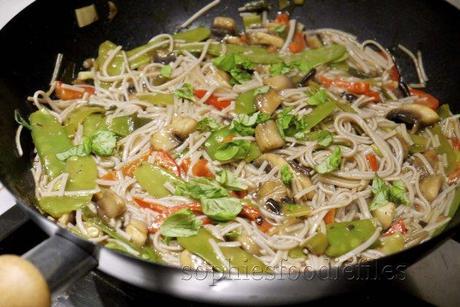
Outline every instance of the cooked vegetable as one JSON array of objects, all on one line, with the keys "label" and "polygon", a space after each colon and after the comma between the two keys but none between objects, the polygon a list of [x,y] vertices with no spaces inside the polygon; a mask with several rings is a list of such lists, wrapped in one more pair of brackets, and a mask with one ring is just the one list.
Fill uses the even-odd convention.
[{"label": "cooked vegetable", "polygon": [[280,106],[282,98],[275,90],[268,90],[268,92],[263,94],[260,94],[255,97],[255,101],[257,108],[259,111],[264,113],[271,114]]},{"label": "cooked vegetable", "polygon": [[173,149],[179,145],[179,141],[178,140],[173,134],[173,133],[172,129],[164,129],[166,130],[161,130],[154,133],[151,137],[150,142],[153,148],[153,149],[158,150],[169,151]]},{"label": "cooked vegetable", "polygon": [[198,220],[190,209],[182,209],[171,215],[163,222],[160,228],[160,233],[165,236],[170,237],[188,237],[192,236],[197,235],[202,223],[199,219]]},{"label": "cooked vegetable", "polygon": [[268,85],[276,91],[279,91],[291,88],[295,87],[294,86],[291,80],[287,77],[283,75],[279,75],[264,79],[264,84]]},{"label": "cooked vegetable", "polygon": [[231,35],[236,33],[236,23],[234,19],[229,17],[225,17],[219,16],[215,18],[214,17],[213,24],[211,31],[212,31],[214,35],[220,36]]},{"label": "cooked vegetable", "polygon": [[425,198],[430,202],[432,202],[438,195],[442,185],[443,181],[443,180],[442,176],[438,175],[432,175],[426,177],[421,180],[420,185],[420,190]]},{"label": "cooked vegetable", "polygon": [[352,250],[362,244],[372,236],[377,229],[370,219],[362,219],[364,220],[359,220],[348,222],[335,223],[327,225],[327,238],[329,245],[326,251],[326,255],[330,257],[338,257]]},{"label": "cooked vegetable", "polygon": [[431,125],[439,121],[439,117],[437,113],[428,107],[423,105],[417,104],[406,104],[390,111],[386,116],[390,120],[400,123],[405,123],[411,128],[413,133],[414,133],[420,128]]},{"label": "cooked vegetable", "polygon": [[174,103],[174,95],[170,94],[154,93],[140,93],[136,94],[136,96],[139,100],[144,101],[150,103],[154,105],[169,105]]},{"label": "cooked vegetable", "polygon": [[272,119],[262,124],[258,124],[255,130],[255,135],[257,144],[261,151],[264,152],[270,151],[284,146],[285,142],[282,138],[278,131],[276,124]]},{"label": "cooked vegetable", "polygon": [[403,236],[401,233],[397,232],[389,236],[383,237],[380,241],[379,248],[377,249],[387,255],[393,254],[400,251],[404,249],[405,245],[405,241]]},{"label": "cooked vegetable", "polygon": [[31,114],[29,119],[32,127],[32,138],[37,151],[46,172],[51,178],[54,178],[62,173],[65,167],[65,163],[57,158],[56,154],[63,152],[71,148],[72,144],[63,127],[59,123],[56,118],[43,108],[42,109]]},{"label": "cooked vegetable", "polygon": [[124,213],[126,209],[126,205],[123,199],[113,191],[109,189],[104,189],[106,190],[96,193],[93,197],[94,201],[96,202],[99,216],[103,218],[114,218],[118,217]]},{"label": "cooked vegetable", "polygon": [[284,41],[281,37],[262,32],[252,32],[248,34],[251,44],[270,45],[279,48],[283,47]]},{"label": "cooked vegetable", "polygon": [[240,94],[239,95],[236,100],[235,108],[235,112],[238,114],[251,114],[257,111],[256,105],[255,102],[255,90],[251,90]]},{"label": "cooked vegetable", "polygon": [[188,136],[190,134],[195,130],[197,125],[197,121],[194,119],[190,117],[184,116],[178,116],[173,119],[173,120],[171,124],[171,129],[172,133],[182,139],[186,139]]},{"label": "cooked vegetable", "polygon": [[337,146],[331,154],[324,160],[319,164],[317,165],[315,169],[319,174],[323,174],[331,172],[338,169],[340,167],[341,161],[341,150],[339,146]]},{"label": "cooked vegetable", "polygon": [[320,256],[318,255],[322,255],[325,253],[329,243],[328,244],[328,239],[326,235],[323,233],[319,232],[313,236],[302,244],[302,246],[306,247],[311,253]]},{"label": "cooked vegetable", "polygon": [[198,27],[193,29],[182,32],[177,33],[172,36],[176,40],[182,40],[186,42],[197,42],[205,40],[210,36],[211,32],[209,28],[203,27]]},{"label": "cooked vegetable", "polygon": [[242,205],[239,199],[228,197],[224,197],[222,198],[216,198],[202,199],[201,201],[203,209],[203,213],[204,213],[210,218],[216,221],[223,222],[230,221],[234,219],[240,212],[242,208]]},{"label": "cooked vegetable", "polygon": [[145,243],[147,239],[148,230],[146,224],[142,221],[136,219],[132,219],[128,225],[126,227],[126,233],[130,236],[130,240],[137,246],[143,246]]},{"label": "cooked vegetable", "polygon": [[257,194],[257,198],[260,204],[261,203],[265,203],[268,199],[272,199],[278,202],[280,202],[285,198],[289,196],[289,191],[287,187],[279,180],[270,180],[272,181],[267,181],[261,184],[258,190]]},{"label": "cooked vegetable", "polygon": [[388,203],[384,205],[379,207],[372,212],[373,216],[377,218],[377,219],[381,224],[383,228],[383,229],[387,229],[391,225],[396,212],[396,207],[394,203],[390,202],[388,202]]},{"label": "cooked vegetable", "polygon": [[240,242],[241,244],[242,249],[249,253],[253,255],[260,255],[260,248],[254,241],[251,237],[244,232],[237,236],[236,240]]},{"label": "cooked vegetable", "polygon": [[139,184],[152,196],[156,198],[159,198],[167,196],[171,194],[169,190],[164,187],[165,183],[178,183],[179,179],[173,175],[159,167],[144,162],[134,171],[134,175]]}]

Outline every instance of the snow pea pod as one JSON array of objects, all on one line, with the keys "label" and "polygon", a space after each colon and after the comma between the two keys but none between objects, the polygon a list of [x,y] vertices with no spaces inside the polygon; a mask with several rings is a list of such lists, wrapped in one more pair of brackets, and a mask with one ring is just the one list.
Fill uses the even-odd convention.
[{"label": "snow pea pod", "polygon": [[53,115],[44,109],[41,109],[31,114],[29,119],[32,127],[32,138],[43,166],[47,175],[52,179],[61,174],[65,168],[65,162],[57,159],[56,154],[63,152],[69,149],[73,146],[64,128]]},{"label": "snow pea pod", "polygon": [[211,32],[209,28],[203,27],[196,27],[198,28],[191,29],[187,31],[177,33],[172,36],[176,40],[182,40],[186,42],[192,43],[193,42],[199,42],[205,40],[210,36]]},{"label": "snow pea pod", "polygon": [[113,118],[111,122],[107,123],[105,116],[102,114],[91,114],[84,120],[83,125],[83,136],[91,136],[98,130],[107,129],[113,132],[122,137],[126,136],[132,132],[136,127],[135,119],[131,116],[124,116]]},{"label": "snow pea pod", "polygon": [[[94,160],[90,155],[86,157],[72,157],[67,160],[64,171],[69,174],[69,177],[65,189],[67,191],[91,190],[96,188],[97,170],[96,164]],[[44,197],[39,200],[39,205],[42,210],[55,218],[58,218],[63,215],[82,208],[90,202],[92,195],[85,195],[81,196],[58,196]]]},{"label": "snow pea pod", "polygon": [[303,116],[304,125],[305,123],[305,128],[307,131],[310,130],[325,119],[326,118],[333,113],[337,105],[336,104],[333,100],[327,100],[326,102],[318,106],[310,113],[304,117]]},{"label": "snow pea pod", "polygon": [[105,112],[104,108],[100,107],[88,106],[84,106],[76,109],[68,116],[64,123],[64,127],[69,137],[73,137],[73,136],[77,130],[79,125],[83,123],[88,116],[95,113],[103,113]]},{"label": "snow pea pod", "polygon": [[161,106],[170,105],[174,103],[174,96],[173,94],[165,93],[167,94],[161,93],[144,93],[142,94],[137,94],[136,96],[139,100],[147,102],[154,105],[159,105]]},{"label": "snow pea pod", "polygon": [[257,111],[256,105],[255,102],[255,88],[254,90],[250,90],[242,93],[238,96],[235,102],[235,112],[238,114],[251,114]]},{"label": "snow pea pod", "polygon": [[325,46],[320,48],[314,49],[309,49],[297,54],[286,56],[284,59],[287,64],[294,65],[298,67],[302,72],[308,72],[313,68],[323,64],[342,61],[346,59],[347,55],[346,49],[344,46],[333,44],[334,45]]},{"label": "snow pea pod", "polygon": [[347,222],[334,223],[327,225],[327,238],[329,245],[326,251],[326,255],[330,257],[337,257],[347,253],[362,244],[372,236],[377,229],[371,219],[366,219],[364,220],[358,220]]},{"label": "snow pea pod", "polygon": [[[220,258],[216,254],[211,244],[209,243],[210,239],[214,239],[216,241],[220,241],[215,238],[205,229],[201,228],[197,235],[177,238],[180,245],[190,252],[199,256],[212,266],[216,270],[220,272],[228,271],[226,267]],[[238,272],[247,273],[267,273],[271,272],[270,268],[257,258],[238,247],[222,247],[221,250],[225,258],[230,264],[231,266],[236,268]]]},{"label": "snow pea pod", "polygon": [[180,179],[165,170],[161,168],[145,162],[144,162],[134,171],[134,175],[139,184],[152,196],[156,198],[159,198],[171,195],[170,191],[163,186],[168,182],[173,183],[180,181]]}]

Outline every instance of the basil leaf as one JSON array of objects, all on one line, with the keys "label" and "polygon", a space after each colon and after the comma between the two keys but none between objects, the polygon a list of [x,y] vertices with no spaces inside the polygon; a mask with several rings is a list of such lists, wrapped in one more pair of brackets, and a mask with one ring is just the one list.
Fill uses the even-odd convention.
[{"label": "basil leaf", "polygon": [[280,133],[283,138],[287,136],[287,137],[291,137],[302,138],[305,136],[305,132],[306,128],[304,121],[300,118],[296,117],[295,115],[291,114],[292,108],[284,108],[278,115],[276,121],[277,126]]},{"label": "basil leaf", "polygon": [[249,187],[248,186],[237,178],[233,173],[227,170],[223,170],[219,172],[218,172],[216,177],[216,181],[226,188],[235,191],[240,191],[245,190]]},{"label": "basil leaf", "polygon": [[210,218],[216,221],[222,222],[226,222],[232,220],[239,214],[242,209],[242,205],[239,199],[228,197],[223,198],[201,199],[202,209],[203,207],[203,213],[207,215]]},{"label": "basil leaf", "polygon": [[91,149],[94,154],[101,156],[108,156],[112,155],[114,150],[116,146],[117,139],[116,134],[111,131],[107,130],[98,130],[95,134],[91,136]]},{"label": "basil leaf", "polygon": [[62,160],[60,161],[65,161],[71,157],[76,156],[82,157],[87,156],[91,153],[92,147],[90,138],[84,138],[82,144],[73,147],[63,152],[56,154],[57,159]]},{"label": "basil leaf", "polygon": [[240,114],[231,122],[230,128],[234,131],[243,136],[249,136],[254,135],[255,131],[254,127],[257,124],[265,122],[270,119],[270,115],[265,113],[260,112],[256,112],[251,115],[244,114]]},{"label": "basil leaf", "polygon": [[202,224],[202,223],[193,213],[190,209],[182,209],[171,215],[161,224],[160,229],[160,234],[167,237],[187,237],[192,236],[197,234]]},{"label": "basil leaf", "polygon": [[238,141],[233,141],[225,143],[219,146],[217,150],[214,155],[215,159],[219,161],[227,161],[233,159],[244,159],[250,151],[250,147],[251,145],[249,141],[241,140],[236,140]]},{"label": "basil leaf", "polygon": [[330,155],[315,168],[315,169],[319,174],[323,174],[331,172],[338,169],[340,167],[341,161],[341,151],[340,147],[336,147],[332,153],[331,155]]},{"label": "basil leaf", "polygon": [[14,118],[17,123],[22,126],[30,130],[32,130],[32,127],[29,122],[22,117],[19,111],[19,110],[16,109],[14,112]]},{"label": "basil leaf", "polygon": [[198,200],[202,198],[216,198],[225,197],[229,195],[227,190],[222,187],[217,183],[208,179],[204,178],[196,178],[186,182],[177,182],[176,187],[175,194],[192,198]]},{"label": "basil leaf", "polygon": [[170,65],[166,65],[162,67],[160,71],[160,75],[166,78],[170,78],[172,74],[172,67]]},{"label": "basil leaf", "polygon": [[196,129],[201,132],[208,131],[215,131],[220,129],[222,127],[221,126],[214,118],[210,117],[206,117],[198,122],[197,125]]},{"label": "basil leaf", "polygon": [[390,198],[390,200],[396,203],[404,205],[409,205],[409,199],[406,192],[406,188],[404,183],[400,180],[395,180],[397,181],[394,181],[389,190]]},{"label": "basil leaf", "polygon": [[291,70],[292,69],[291,66],[284,63],[275,63],[277,64],[272,64],[270,67],[270,74],[273,75],[283,75],[288,74]]},{"label": "basil leaf", "polygon": [[196,101],[195,100],[193,93],[193,88],[191,84],[189,83],[184,83],[181,88],[177,89],[176,89],[175,93],[176,97],[181,98],[192,101]]},{"label": "basil leaf", "polygon": [[327,93],[324,89],[320,89],[313,95],[308,98],[306,102],[310,105],[318,106],[317,105],[323,104],[327,101],[328,97]]},{"label": "basil leaf", "polygon": [[333,135],[330,131],[324,130],[320,130],[322,131],[317,131],[309,133],[306,136],[306,140],[311,141],[317,141],[317,143],[323,147],[327,147],[332,144],[333,140]]},{"label": "basil leaf", "polygon": [[263,86],[261,87],[260,87],[256,89],[255,90],[254,95],[264,94],[268,92],[270,90],[270,86]]},{"label": "basil leaf", "polygon": [[236,83],[240,84],[243,82],[252,79],[251,75],[248,70],[252,69],[254,65],[248,60],[243,58],[237,54],[226,54],[228,55],[223,55],[213,60],[213,64],[218,68],[227,72],[231,75],[232,79],[232,83]]},{"label": "basil leaf", "polygon": [[401,180],[397,180],[392,183],[394,184],[387,184],[384,180],[377,176],[373,179],[372,186],[372,191],[374,195],[374,198],[370,205],[370,210],[374,210],[380,207],[385,205],[389,202],[393,202],[397,204],[408,205],[410,204],[406,191],[405,185]]},{"label": "basil leaf", "polygon": [[288,165],[283,165],[280,170],[281,180],[285,185],[290,185],[292,181],[293,177],[293,175]]}]

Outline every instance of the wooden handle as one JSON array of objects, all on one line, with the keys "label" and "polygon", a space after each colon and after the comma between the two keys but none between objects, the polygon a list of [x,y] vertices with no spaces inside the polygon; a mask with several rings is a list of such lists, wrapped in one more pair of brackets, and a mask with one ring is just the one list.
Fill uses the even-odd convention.
[{"label": "wooden handle", "polygon": [[0,307],[6,306],[11,307],[25,307],[32,306],[41,307],[50,306],[51,298],[49,289],[44,277],[38,269],[30,262],[18,256],[12,255],[4,255],[0,257]]}]

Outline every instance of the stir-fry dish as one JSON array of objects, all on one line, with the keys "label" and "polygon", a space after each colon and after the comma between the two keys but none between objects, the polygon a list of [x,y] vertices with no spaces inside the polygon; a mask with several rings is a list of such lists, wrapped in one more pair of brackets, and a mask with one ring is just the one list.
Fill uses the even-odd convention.
[{"label": "stir-fry dish", "polygon": [[160,34],[133,50],[109,41],[102,42],[94,58],[88,58],[76,77],[69,78],[65,71],[65,60],[59,55],[49,90],[39,90],[29,99],[38,109],[27,120],[16,114],[20,126],[17,133],[18,149],[21,154],[20,132],[30,128],[36,152],[32,170],[36,186],[38,209],[49,218],[77,235],[115,250],[154,262],[201,270],[252,272],[279,272],[285,270],[313,270],[371,260],[406,249],[425,241],[444,229],[457,208],[460,196],[456,189],[460,173],[460,128],[458,117],[436,98],[422,90],[428,80],[420,52],[413,53],[404,46],[399,46],[401,55],[412,61],[420,83],[406,85],[391,52],[372,39],[361,43],[354,35],[333,29],[307,29],[286,12],[277,12],[264,1],[249,2],[239,9],[243,21],[223,16],[214,17],[211,27],[188,25],[219,2],[215,0],[188,20],[175,34]]}]

